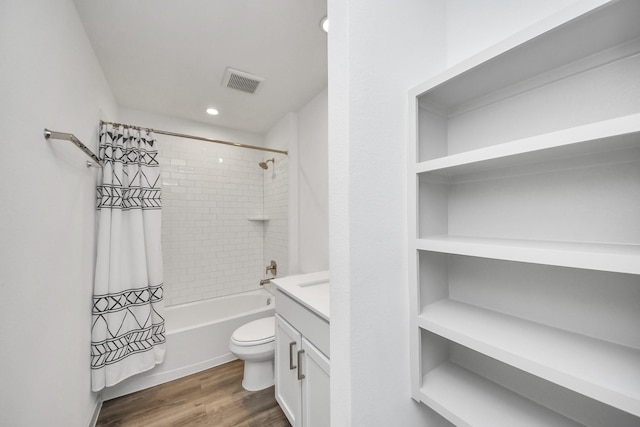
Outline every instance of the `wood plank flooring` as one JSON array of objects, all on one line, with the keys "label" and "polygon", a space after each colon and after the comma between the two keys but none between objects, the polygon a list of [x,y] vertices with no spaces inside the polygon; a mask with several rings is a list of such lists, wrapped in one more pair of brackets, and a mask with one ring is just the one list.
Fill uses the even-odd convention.
[{"label": "wood plank flooring", "polygon": [[96,426],[101,427],[123,426],[130,427],[218,426],[223,427],[235,426],[244,427],[291,427],[275,399],[274,386],[257,392],[248,392],[242,388],[243,361],[237,360],[232,362],[161,385],[104,402]]}]

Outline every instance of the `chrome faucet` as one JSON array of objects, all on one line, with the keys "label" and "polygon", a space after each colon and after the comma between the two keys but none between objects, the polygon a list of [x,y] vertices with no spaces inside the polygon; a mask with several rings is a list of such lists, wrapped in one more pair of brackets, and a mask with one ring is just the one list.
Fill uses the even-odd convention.
[{"label": "chrome faucet", "polygon": [[272,260],[271,260],[269,265],[266,268],[266,273],[267,275],[270,271],[273,276],[277,276],[277,265],[276,261]]},{"label": "chrome faucet", "polygon": [[271,279],[263,279],[261,280],[260,281],[260,286],[264,286],[266,284],[270,283]]}]

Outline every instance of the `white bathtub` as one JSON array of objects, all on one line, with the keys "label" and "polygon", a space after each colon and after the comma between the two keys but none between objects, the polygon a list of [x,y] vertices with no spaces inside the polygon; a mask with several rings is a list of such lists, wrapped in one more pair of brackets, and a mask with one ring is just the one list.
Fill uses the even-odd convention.
[{"label": "white bathtub", "polygon": [[169,307],[165,308],[166,350],[165,361],[151,370],[134,376],[114,386],[104,389],[102,399],[107,400],[170,381],[237,359],[229,350],[229,340],[234,330],[246,323],[256,319],[274,315],[274,296],[266,290],[262,289],[248,292]]}]

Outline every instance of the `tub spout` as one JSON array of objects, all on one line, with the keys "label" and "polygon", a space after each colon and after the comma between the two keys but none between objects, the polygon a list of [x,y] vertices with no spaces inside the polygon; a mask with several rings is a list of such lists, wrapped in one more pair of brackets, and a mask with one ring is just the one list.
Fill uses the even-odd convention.
[{"label": "tub spout", "polygon": [[271,279],[264,279],[260,280],[260,286],[262,286],[271,282]]}]

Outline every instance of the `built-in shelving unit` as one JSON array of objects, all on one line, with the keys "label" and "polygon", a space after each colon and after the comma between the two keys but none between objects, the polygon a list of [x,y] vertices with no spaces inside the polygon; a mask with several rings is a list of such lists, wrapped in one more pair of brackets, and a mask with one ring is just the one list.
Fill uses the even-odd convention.
[{"label": "built-in shelving unit", "polygon": [[640,24],[640,2],[632,0],[584,0],[426,81],[409,92],[409,233],[413,396],[456,425],[640,426],[640,173]]}]

